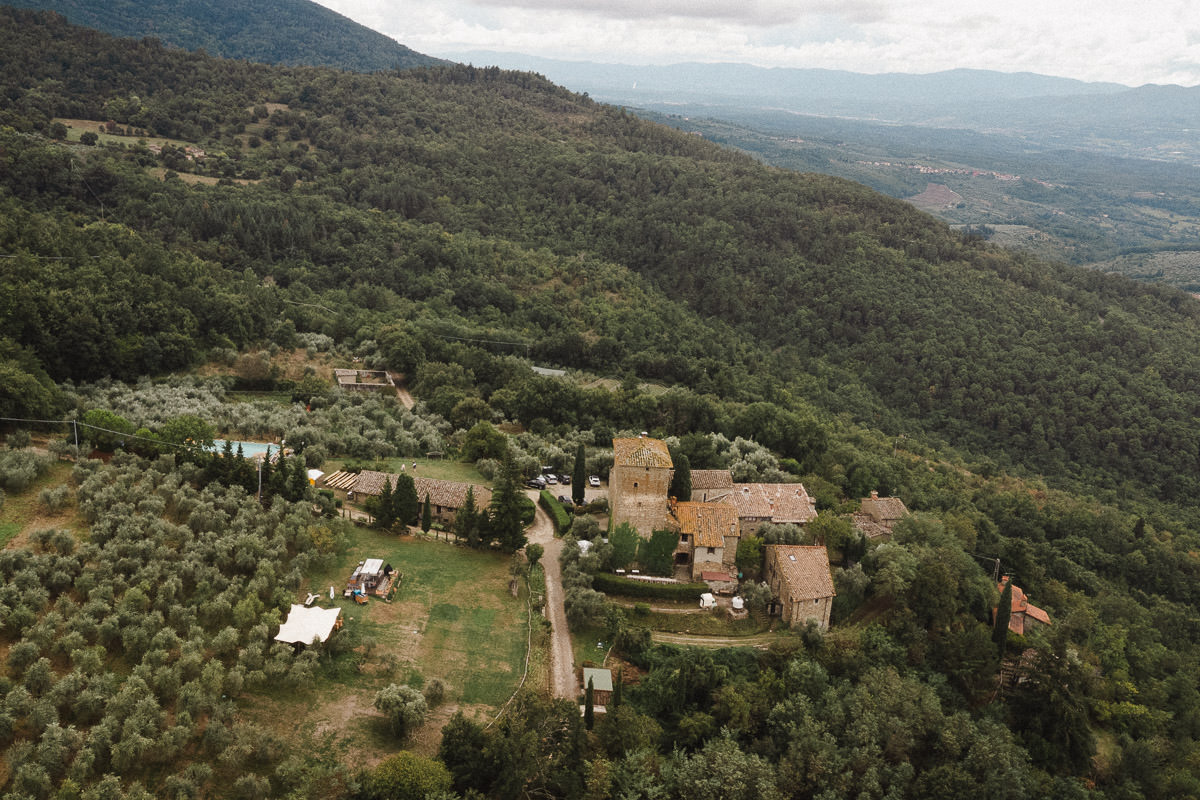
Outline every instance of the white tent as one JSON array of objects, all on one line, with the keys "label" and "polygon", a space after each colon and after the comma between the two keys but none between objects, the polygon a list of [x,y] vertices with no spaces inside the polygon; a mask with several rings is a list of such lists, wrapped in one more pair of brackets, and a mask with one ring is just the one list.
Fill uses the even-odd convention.
[{"label": "white tent", "polygon": [[341,612],[340,608],[326,609],[314,607],[308,608],[298,604],[293,604],[288,617],[275,637],[275,641],[309,645],[315,638],[325,643],[333,629]]},{"label": "white tent", "polygon": [[715,598],[712,593],[702,593],[700,600],[700,608],[705,609],[713,608],[716,604]]},{"label": "white tent", "polygon": [[736,596],[732,598],[731,602],[733,610],[742,610],[744,607],[744,600],[740,596]]}]

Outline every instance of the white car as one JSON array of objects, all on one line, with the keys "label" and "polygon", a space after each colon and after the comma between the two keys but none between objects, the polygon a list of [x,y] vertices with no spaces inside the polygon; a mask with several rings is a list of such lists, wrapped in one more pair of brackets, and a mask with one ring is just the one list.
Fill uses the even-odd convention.
[{"label": "white car", "polygon": [[589,486],[594,487],[599,487],[601,484],[599,476],[591,475],[588,480]]}]

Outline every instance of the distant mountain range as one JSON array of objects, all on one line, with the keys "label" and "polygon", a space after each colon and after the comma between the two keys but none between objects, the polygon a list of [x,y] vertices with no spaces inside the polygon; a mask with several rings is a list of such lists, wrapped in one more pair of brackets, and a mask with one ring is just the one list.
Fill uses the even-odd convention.
[{"label": "distant mountain range", "polygon": [[838,117],[892,124],[961,129],[1010,136],[1033,148],[1081,148],[1137,157],[1200,162],[1200,147],[1193,132],[1200,128],[1200,88],[1148,85],[1135,88],[1113,83],[1094,83],[1035,74],[962,69],[922,75],[892,73],[872,75],[833,70],[764,68],[741,64],[686,63],[667,66],[641,66],[552,60],[519,54],[475,51],[452,54],[458,61],[536,72],[575,91],[586,92],[597,100],[670,113],[703,115],[741,121],[771,113],[784,120],[787,116]]},{"label": "distant mountain range", "polygon": [[22,8],[56,11],[71,22],[123,37],[154,37],[171,46],[189,50],[203,49],[214,56],[280,64],[327,66],[363,72],[449,63],[417,52],[384,35],[309,0],[258,0],[252,4],[230,0],[9,0],[6,4]]}]

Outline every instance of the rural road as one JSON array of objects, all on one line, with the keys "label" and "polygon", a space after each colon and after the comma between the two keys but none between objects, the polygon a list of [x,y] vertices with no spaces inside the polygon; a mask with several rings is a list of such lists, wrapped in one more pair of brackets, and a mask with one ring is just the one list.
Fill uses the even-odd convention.
[{"label": "rural road", "polygon": [[536,504],[538,494],[534,491],[531,496],[535,503],[536,514],[534,522],[527,532],[528,542],[541,544],[545,551],[541,560],[546,576],[546,609],[551,625],[551,679],[553,695],[557,698],[563,698],[575,701],[580,693],[574,676],[573,653],[563,603],[563,592],[559,560],[562,544],[561,540],[555,538],[553,524],[546,512]]},{"label": "rural road", "polygon": [[653,631],[650,636],[655,644],[671,644],[707,648],[749,647],[763,649],[767,648],[770,643],[779,639],[778,635],[772,633],[758,634],[736,637],[712,636],[670,633]]}]

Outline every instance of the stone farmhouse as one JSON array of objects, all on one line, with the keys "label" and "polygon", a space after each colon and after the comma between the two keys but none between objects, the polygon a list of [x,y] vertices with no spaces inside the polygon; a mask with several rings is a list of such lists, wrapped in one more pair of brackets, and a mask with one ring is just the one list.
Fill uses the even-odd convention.
[{"label": "stone farmhouse", "polygon": [[719,469],[715,470],[691,470],[692,492],[692,500],[702,502],[715,501],[718,496],[723,496],[729,493],[733,488],[732,476],[729,470]]},{"label": "stone farmhouse", "polygon": [[878,492],[872,491],[869,497],[862,499],[859,512],[853,515],[852,519],[854,526],[870,539],[891,535],[896,523],[909,513],[903,501],[895,497],[879,497]]},{"label": "stone farmhouse", "polygon": [[[465,503],[468,491],[473,489],[476,509],[484,509],[491,504],[492,493],[489,488],[478,485],[413,476],[414,485],[419,502],[423,505],[426,495],[430,498],[431,514],[434,521],[447,525],[452,524],[458,511]],[[345,492],[348,499],[381,495],[385,479],[394,487],[399,478],[398,474],[367,470],[357,473],[336,472],[324,477],[323,483],[325,487]]]},{"label": "stone farmhouse", "polygon": [[688,502],[672,503],[671,510],[680,532],[680,541],[675,556],[677,565],[686,566],[690,563],[691,579],[715,583],[736,583],[736,552],[740,534],[736,508],[724,503]]},{"label": "stone farmhouse", "polygon": [[764,523],[805,525],[817,517],[816,503],[808,494],[804,486],[798,483],[777,484],[749,483],[732,485],[731,489],[724,493],[714,493],[713,501],[728,503],[737,509],[741,535],[753,534]]},{"label": "stone farmhouse", "polygon": [[812,619],[823,631],[829,627],[833,599],[836,594],[831,576],[826,548],[822,546],[769,545],[765,549],[765,579],[775,599],[770,613],[779,613],[784,622],[795,628],[801,627]]}]

